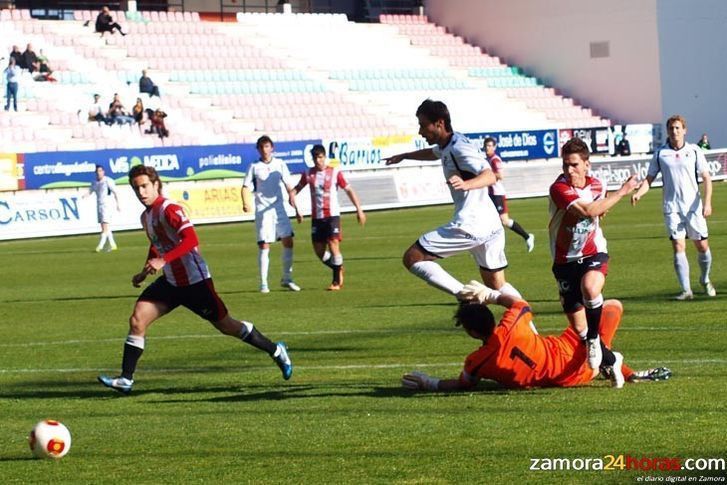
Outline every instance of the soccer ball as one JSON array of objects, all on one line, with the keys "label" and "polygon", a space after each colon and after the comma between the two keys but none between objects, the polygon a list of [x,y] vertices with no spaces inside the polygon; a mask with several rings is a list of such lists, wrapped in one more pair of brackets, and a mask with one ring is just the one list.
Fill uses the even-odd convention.
[{"label": "soccer ball", "polygon": [[71,446],[71,436],[69,430],[61,423],[54,420],[47,419],[37,423],[30,433],[29,438],[29,445],[33,455],[37,458],[48,458],[59,459],[67,454]]}]

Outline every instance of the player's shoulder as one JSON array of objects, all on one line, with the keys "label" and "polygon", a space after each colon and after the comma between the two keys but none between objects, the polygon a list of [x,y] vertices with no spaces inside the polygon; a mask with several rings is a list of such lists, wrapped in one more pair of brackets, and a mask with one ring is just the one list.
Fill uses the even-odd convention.
[{"label": "player's shoulder", "polygon": [[606,185],[601,179],[593,175],[587,175],[586,178],[586,186],[591,188],[591,190],[602,190]]},{"label": "player's shoulder", "polygon": [[569,183],[566,177],[562,173],[556,177],[556,179],[550,184],[550,192],[557,191],[561,192],[563,191],[572,190],[572,186]]},{"label": "player's shoulder", "polygon": [[450,148],[453,152],[471,151],[473,150],[481,153],[477,145],[473,141],[463,134],[458,132],[453,132],[452,138],[449,143],[445,148]]}]

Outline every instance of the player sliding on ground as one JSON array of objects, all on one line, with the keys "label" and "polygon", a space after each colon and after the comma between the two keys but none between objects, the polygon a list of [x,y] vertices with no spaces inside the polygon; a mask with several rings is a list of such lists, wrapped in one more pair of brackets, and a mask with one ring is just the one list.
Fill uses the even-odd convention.
[{"label": "player sliding on ground", "polygon": [[132,284],[138,288],[147,277],[163,269],[163,274],[144,290],[137,300],[129,322],[129,331],[124,347],[121,376],[115,377],[99,376],[98,380],[104,385],[125,394],[131,392],[134,381],[133,376],[139,359],[144,351],[146,331],[153,322],[181,305],[212,323],[221,333],[237,338],[269,354],[281,370],[285,380],[290,379],[293,367],[284,342],[273,343],[254,327],[252,323],[235,319],[230,316],[223,302],[217,294],[208,268],[198,249],[198,238],[193,226],[181,207],[161,195],[162,183],[153,167],[138,165],[129,170],[129,181],[138,199],[146,207],[141,216],[141,223],[151,243],[144,267],[132,277]]},{"label": "player sliding on ground", "polygon": [[[462,301],[455,316],[456,325],[461,325],[472,338],[483,341],[483,345],[466,358],[464,368],[458,379],[438,379],[416,371],[403,375],[402,384],[405,388],[433,391],[446,391],[472,389],[480,379],[493,380],[508,388],[553,387],[568,387],[586,384],[594,379],[600,371],[589,368],[586,359],[586,350],[576,332],[570,326],[559,336],[543,337],[534,332],[531,326],[532,314],[528,303],[524,300],[489,288],[473,280],[461,292]],[[632,382],[666,380],[671,376],[671,371],[664,367],[635,372],[623,363],[623,357],[616,351],[616,365],[601,370],[611,378],[613,387],[621,388],[625,381]],[[623,308],[619,300],[607,300],[604,305],[600,327],[601,337],[606,344],[610,346],[623,314]],[[497,325],[493,315],[486,305],[497,304],[508,308]]]}]

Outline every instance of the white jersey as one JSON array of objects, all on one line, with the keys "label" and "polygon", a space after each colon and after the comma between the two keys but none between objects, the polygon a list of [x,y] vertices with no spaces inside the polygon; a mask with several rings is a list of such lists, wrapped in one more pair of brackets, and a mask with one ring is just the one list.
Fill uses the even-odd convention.
[{"label": "white jersey", "polygon": [[274,158],[268,163],[258,160],[251,165],[242,185],[248,188],[254,192],[256,212],[262,212],[267,208],[277,204],[279,208],[284,210],[284,200],[287,200],[283,196],[288,191],[283,192],[283,186],[291,186],[291,176],[286,163],[280,159]]},{"label": "white jersey", "polygon": [[99,207],[111,207],[111,197],[116,194],[116,186],[113,180],[105,176],[100,180],[94,180],[91,184],[89,191],[89,193],[95,193]]},{"label": "white jersey", "polygon": [[[487,236],[498,230],[502,230],[502,225],[496,209],[489,196],[487,187],[467,191],[455,190],[449,186],[455,208],[451,226],[457,227],[474,236],[483,237]],[[436,145],[432,149],[435,155],[441,158],[443,172],[446,180],[455,175],[459,175],[462,179],[467,180],[476,176],[486,169],[492,169],[483,154],[476,145],[463,135],[455,132],[449,143],[443,149]]]},{"label": "white jersey", "polygon": [[702,213],[702,201],[700,195],[698,183],[698,175],[708,171],[707,162],[703,152],[698,146],[690,143],[685,143],[681,149],[675,150],[667,142],[656,151],[648,169],[648,176],[655,177],[661,171],[663,182],[663,213],[677,212],[683,214],[690,212]]}]

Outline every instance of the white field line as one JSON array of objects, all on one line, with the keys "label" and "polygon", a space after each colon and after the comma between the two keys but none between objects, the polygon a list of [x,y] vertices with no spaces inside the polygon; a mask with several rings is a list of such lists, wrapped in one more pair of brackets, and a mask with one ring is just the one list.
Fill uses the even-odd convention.
[{"label": "white field line", "polygon": [[[304,336],[327,335],[388,334],[431,333],[452,333],[457,329],[451,328],[417,330],[387,329],[368,329],[362,330],[350,329],[303,331],[289,331],[275,332],[275,336]],[[125,340],[125,335],[113,338],[91,339],[74,339],[50,341],[41,341],[10,343],[0,343],[0,348],[25,348],[47,346],[104,343],[117,343]],[[219,338],[224,336],[217,333],[199,334],[156,336],[146,337],[150,340],[168,340],[199,339]],[[627,327],[619,328],[618,332],[641,331],[674,331],[674,328],[664,327]],[[537,327],[545,336],[562,332],[565,328]]]},{"label": "white field line", "polygon": [[[332,365],[295,366],[296,371],[335,370],[360,370],[395,369],[409,370],[423,368],[461,367],[463,362],[444,362],[440,363],[370,364]],[[118,369],[102,368],[54,368],[50,369],[30,368],[20,368],[18,369],[0,369],[0,375],[7,374],[46,374],[55,373],[59,374],[113,372]],[[727,359],[674,359],[653,361],[637,360],[629,360],[629,364],[641,364],[648,366],[671,364],[694,365],[715,364],[722,365],[727,364]],[[188,373],[217,371],[215,372],[239,372],[241,367],[219,368],[189,367],[181,368],[145,368],[142,372],[150,374]],[[255,368],[263,368],[263,366],[249,366],[248,369]]]}]

